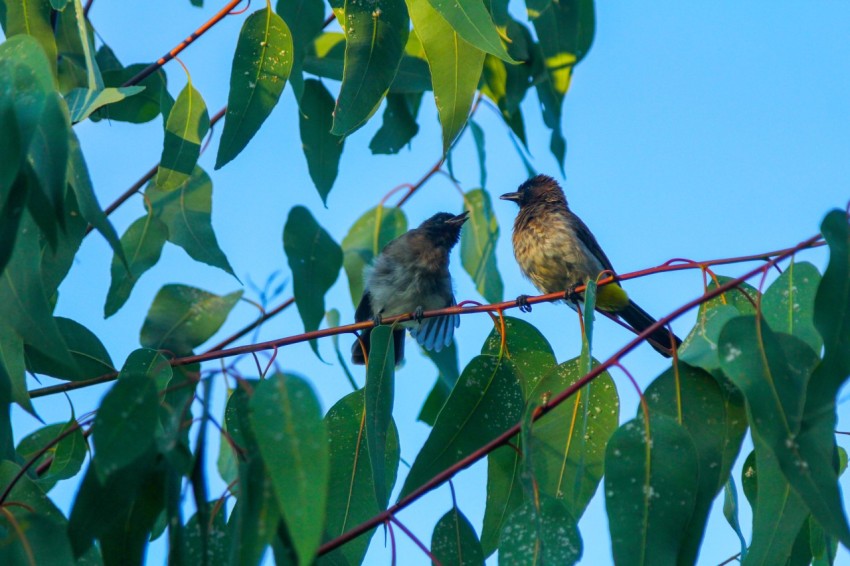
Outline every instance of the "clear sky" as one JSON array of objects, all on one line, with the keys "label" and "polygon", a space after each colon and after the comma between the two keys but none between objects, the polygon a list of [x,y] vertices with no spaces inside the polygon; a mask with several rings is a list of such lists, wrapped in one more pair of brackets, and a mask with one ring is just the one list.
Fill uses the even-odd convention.
[{"label": "clear sky", "polygon": [[[596,36],[589,54],[576,70],[566,101],[563,125],[568,145],[564,180],[548,150],[549,132],[543,128],[533,91],[523,105],[533,167],[563,181],[570,204],[594,232],[618,271],[626,272],[658,265],[673,257],[704,259],[736,256],[787,247],[814,234],[828,209],[846,206],[850,194],[850,5],[845,2],[635,2],[597,2]],[[416,181],[439,157],[441,142],[433,97],[426,95],[419,119],[421,128],[411,147],[394,156],[371,156],[367,144],[380,124],[379,116],[347,140],[338,178],[325,209],[309,178],[301,148],[294,97],[288,86],[279,105],[244,153],[220,171],[212,172],[220,126],[201,162],[214,182],[213,223],[221,246],[241,280],[262,284],[276,270],[289,277],[280,235],[289,209],[305,204],[339,243],[355,220],[397,184]],[[87,238],[61,291],[56,314],[79,320],[103,339],[117,366],[138,346],[139,330],[156,291],[165,283],[184,283],[222,294],[241,288],[235,278],[189,259],[181,249],[168,245],[159,264],[141,278],[125,308],[107,321],[102,318],[112,253],[100,235]],[[115,2],[96,0],[90,16],[94,26],[124,64],[150,61],[165,53],[225,3],[208,1],[202,10],[183,1]],[[143,126],[90,121],[77,126],[99,199],[105,207],[159,159],[163,130],[159,119]],[[508,299],[535,289],[519,275],[509,241],[515,206],[495,199],[524,181],[526,172],[496,114],[483,106],[474,117],[486,132],[487,182],[501,229],[497,258]],[[226,103],[232,54],[244,15],[227,18],[181,56],[212,114]],[[401,456],[411,463],[430,428],[414,420],[437,373],[408,341],[408,361],[396,376],[395,418],[401,433]],[[702,292],[700,274],[682,272],[629,281],[625,289],[648,311],[660,317]],[[350,388],[340,368],[319,362],[305,344],[280,350],[279,364],[310,379],[326,410]],[[548,337],[560,362],[579,354],[580,340],[576,316],[563,305],[539,305],[526,317]],[[451,183],[438,175],[404,207],[411,226],[440,210],[459,211],[463,203]],[[584,565],[611,562],[603,500],[599,491],[580,524],[584,542]],[[450,508],[449,490],[444,486],[399,516],[427,545],[434,521]],[[485,466],[477,465],[456,478],[459,506],[480,533],[485,495]],[[738,552],[738,541],[715,505],[699,564],[715,564]],[[491,326],[487,315],[464,316],[457,335],[462,365],[477,353]],[[467,133],[454,153],[455,172],[465,191],[479,186],[479,171],[472,138]],[[644,388],[668,364],[647,346],[626,357],[625,364]],[[603,319],[596,326],[595,355],[602,360],[629,339],[629,333]],[[261,340],[301,333],[303,327],[294,307],[264,326]],[[325,301],[341,311],[343,322],[352,322],[354,309],[342,274]],[[68,400],[57,396],[34,403],[47,423],[69,418]],[[638,399],[622,373],[614,373],[621,397],[621,420],[635,416]],[[455,256],[452,264],[458,300],[482,300]],[[144,212],[141,198],[134,198],[111,217],[119,233]],[[105,386],[70,394],[78,416],[96,407]],[[256,316],[253,306],[239,304],[219,335],[224,337]],[[428,559],[399,532],[401,564],[426,564]],[[381,532],[374,537],[366,564],[389,564]],[[69,509],[75,486],[66,481],[52,492],[62,509]],[[186,81],[182,70],[173,62],[166,69],[174,96]],[[19,410],[14,416],[18,436],[41,425]],[[683,338],[695,319],[692,312],[673,324]],[[823,270],[827,256],[822,250],[802,255]],[[149,562],[159,564],[164,554],[162,540],[151,551]],[[225,390],[217,381],[214,402],[220,416]],[[333,359],[330,340],[320,343],[326,359]],[[746,268],[732,266],[719,273],[736,276]],[[750,448],[745,445],[734,473],[739,481],[740,465]],[[850,428],[845,402],[839,427]],[[214,481],[210,496],[218,496],[225,486]],[[742,511],[742,527],[749,534],[749,513]],[[354,372],[362,384],[362,368]]]}]

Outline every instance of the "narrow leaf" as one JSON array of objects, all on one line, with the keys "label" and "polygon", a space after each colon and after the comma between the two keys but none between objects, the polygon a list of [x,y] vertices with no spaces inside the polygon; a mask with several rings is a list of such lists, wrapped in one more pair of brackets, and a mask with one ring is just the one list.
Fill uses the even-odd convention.
[{"label": "narrow leaf", "polygon": [[137,94],[143,91],[145,87],[136,85],[138,86],[118,87],[110,87],[95,91],[79,88],[73,90],[66,95],[66,101],[68,105],[71,116],[72,123],[77,123],[83,121],[93,113],[102,107],[119,102],[129,97]]},{"label": "narrow leaf", "polygon": [[215,166],[216,170],[236,157],[250,141],[276,105],[289,77],[293,62],[293,39],[288,27],[282,18],[268,8],[264,8],[253,13],[244,22],[233,58],[227,108],[224,127]]},{"label": "narrow leaf", "polygon": [[291,375],[276,374],[258,385],[250,402],[250,420],[281,512],[296,549],[299,563],[303,566],[312,563],[321,540],[328,489],[329,463],[326,427],[322,420],[319,404],[310,386],[301,378]]},{"label": "narrow leaf", "polygon": [[369,456],[371,464],[376,500],[380,506],[390,498],[385,489],[386,485],[384,464],[386,459],[388,437],[392,415],[394,395],[394,374],[395,362],[393,328],[386,325],[381,325],[371,331],[371,343],[366,374],[365,392],[366,436]]},{"label": "narrow leaf", "polygon": [[477,289],[487,302],[494,303],[503,301],[504,286],[496,262],[496,247],[499,236],[499,226],[491,204],[489,194],[481,188],[467,192],[464,196],[464,207],[469,213],[469,221],[465,223],[461,235],[461,260],[464,268],[474,281]]},{"label": "narrow leaf", "polygon": [[509,63],[516,63],[508,54],[499,36],[497,29],[485,7],[484,3],[477,0],[461,0],[454,2],[447,0],[428,0],[431,5],[450,25],[463,40],[480,50],[491,54]]},{"label": "narrow leaf", "polygon": [[816,352],[820,352],[823,342],[813,322],[815,297],[821,277],[818,271],[810,262],[792,262],[777,280],[764,293],[761,306],[763,316],[772,330],[796,336],[808,344]]},{"label": "narrow leaf", "polygon": [[51,63],[51,74],[56,75],[56,65],[57,49],[52,27],[50,22],[51,8],[49,0],[19,0],[6,2],[5,7],[4,36],[9,39],[22,34],[31,36],[36,40]]},{"label": "narrow leaf", "polygon": [[415,137],[419,130],[416,119],[422,98],[422,93],[398,93],[390,92],[386,98],[386,106],[382,118],[382,124],[370,142],[369,148],[373,154],[396,154]]},{"label": "narrow leaf", "polygon": [[212,181],[206,172],[197,166],[191,176],[174,190],[167,191],[161,189],[153,182],[148,185],[144,194],[149,198],[154,214],[168,227],[168,240],[184,249],[193,259],[221,269],[235,277],[232,267],[220,247],[212,227]]},{"label": "narrow leaf", "polygon": [[303,90],[302,63],[305,55],[314,38],[321,33],[324,26],[324,3],[320,0],[277,0],[276,11],[283,19],[291,30],[293,43],[293,60],[290,80],[298,102],[302,98]]},{"label": "narrow leaf", "polygon": [[323,203],[327,204],[327,197],[338,175],[339,164],[344,144],[344,138],[330,133],[333,121],[334,101],[327,89],[320,81],[311,79],[304,82],[303,88],[304,92],[300,102],[299,122],[302,145],[311,178],[318,191]]},{"label": "narrow leaf", "polygon": [[97,336],[84,326],[73,320],[61,317],[55,317],[56,326],[68,347],[68,351],[76,363],[72,365],[62,364],[42,354],[37,350],[30,347],[26,347],[27,368],[34,373],[46,375],[71,381],[86,380],[114,371],[113,363],[107,351]]},{"label": "narrow leaf", "polygon": [[180,186],[193,172],[200,154],[201,142],[209,130],[210,120],[206,106],[199,92],[189,82],[180,93],[169,113],[166,121],[164,146],[155,182],[163,190],[172,190]]},{"label": "narrow leaf", "polygon": [[450,345],[438,352],[422,348],[422,352],[433,361],[439,372],[436,381],[419,414],[417,419],[432,426],[454,387],[459,377],[458,354],[456,340],[453,340]]},{"label": "narrow leaf", "polygon": [[[93,121],[101,119],[134,123],[144,123],[152,120],[160,114],[164,99],[169,99],[171,104],[175,103],[168,92],[166,74],[161,70],[157,70],[137,84],[145,89],[133,96],[100,108],[91,116]],[[106,87],[119,87],[150,65],[143,63],[140,63],[108,70],[101,65],[103,72],[103,81]]]},{"label": "narrow leaf", "polygon": [[126,258],[126,265],[120,256],[114,254],[111,267],[111,281],[104,309],[104,313],[106,317],[112,316],[124,305],[129,297],[134,286],[140,276],[158,262],[168,235],[168,230],[165,224],[153,215],[146,215],[132,223],[122,237],[120,242]]}]

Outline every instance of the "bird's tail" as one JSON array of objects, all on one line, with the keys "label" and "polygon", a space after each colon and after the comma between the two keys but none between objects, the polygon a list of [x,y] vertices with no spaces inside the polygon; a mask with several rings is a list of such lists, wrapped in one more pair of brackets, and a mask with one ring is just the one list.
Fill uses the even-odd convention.
[{"label": "bird's tail", "polygon": [[[370,338],[371,332],[371,328],[366,328],[360,334],[360,338],[355,340],[352,345],[351,352],[351,360],[354,365],[366,365],[364,351],[369,352],[371,343]],[[394,359],[395,365],[399,365],[404,357],[405,329],[398,329],[393,331],[394,354],[395,353]]]},{"label": "bird's tail", "polygon": [[[635,330],[639,333],[656,322],[656,320],[631,300],[628,305],[625,309],[621,310],[616,313]],[[657,351],[666,357],[671,357],[674,346],[677,347],[681,344],[681,340],[666,328],[662,327],[651,334],[648,338],[650,345]]]}]

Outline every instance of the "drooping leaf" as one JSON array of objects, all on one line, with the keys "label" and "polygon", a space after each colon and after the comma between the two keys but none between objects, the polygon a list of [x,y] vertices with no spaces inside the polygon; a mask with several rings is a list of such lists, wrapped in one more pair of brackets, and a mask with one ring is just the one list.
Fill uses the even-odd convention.
[{"label": "drooping leaf", "polygon": [[155,381],[150,378],[169,364],[160,354],[152,350],[139,349],[129,356],[116,382],[104,398],[97,412],[93,426],[93,439],[96,453],[93,464],[101,481],[105,481],[109,476],[132,462],[147,451],[152,444],[157,423],[159,401]]},{"label": "drooping leaf", "polygon": [[341,246],[344,253],[344,268],[349,281],[349,287],[353,304],[357,305],[362,297],[364,286],[363,271],[388,243],[407,231],[407,220],[403,210],[396,208],[379,205],[365,212],[352,226],[343,240]]},{"label": "drooping leaf", "polygon": [[95,334],[79,323],[63,317],[55,317],[56,326],[68,347],[68,351],[76,363],[72,365],[61,364],[30,347],[25,348],[28,368],[32,372],[72,381],[90,379],[114,371],[113,363],[107,351]]},{"label": "drooping leaf", "polygon": [[499,547],[499,564],[505,566],[515,564],[528,564],[536,566],[547,564],[572,565],[580,559],[583,549],[576,522],[571,516],[562,502],[550,497],[542,496],[539,501],[539,507],[530,501],[514,511],[508,519],[502,531]]},{"label": "drooping leaf", "polygon": [[[529,323],[521,319],[504,316],[506,336],[505,343],[507,351],[503,353],[511,359],[522,377],[521,384],[526,398],[537,384],[557,363],[551,346],[539,330]],[[501,355],[501,345],[502,341],[501,330],[498,325],[487,337],[481,350],[482,354],[497,356]]]},{"label": "drooping leaf", "polygon": [[217,170],[236,157],[252,138],[277,104],[293,66],[293,39],[288,27],[282,18],[267,7],[253,13],[244,22],[235,51],[231,72],[230,87],[224,127],[215,166]]},{"label": "drooping leaf", "polygon": [[224,296],[216,295],[194,287],[175,284],[170,284],[162,287],[156,296],[148,312],[141,331],[140,342],[145,347],[169,351],[179,356],[190,354],[194,348],[205,342],[218,331],[232,309],[242,296],[242,291],[237,291]]},{"label": "drooping leaf", "polygon": [[322,419],[319,404],[310,386],[301,378],[291,375],[276,374],[258,385],[250,402],[250,420],[275,493],[278,505],[294,544],[301,566],[311,564],[321,540],[328,491],[329,461],[326,427]]},{"label": "drooping leaf", "polygon": [[521,477],[522,465],[522,459],[518,449],[513,446],[503,446],[488,454],[487,495],[481,538],[482,547],[486,557],[497,550],[502,530],[512,513],[523,505],[524,500]]},{"label": "drooping leaf", "polygon": [[50,20],[51,8],[49,0],[18,0],[5,3],[5,9],[4,34],[7,40],[19,35],[29,35],[35,39],[50,62],[51,75],[56,75],[56,67],[57,47]]},{"label": "drooping leaf", "polygon": [[[297,206],[290,210],[284,229],[283,236],[284,249],[293,276],[294,298],[306,332],[317,330],[325,313],[324,296],[338,277],[343,260],[342,249],[316,221],[304,206]],[[319,356],[317,342],[313,339],[310,343],[314,352]]]},{"label": "drooping leaf", "polygon": [[86,221],[101,233],[110,245],[117,257],[123,261],[124,255],[117,233],[98,203],[83,154],[77,136],[71,130],[69,140],[68,182],[74,192],[82,214]]},{"label": "drooping leaf", "polygon": [[369,148],[373,154],[396,154],[415,137],[419,130],[416,119],[422,98],[422,93],[402,93],[390,92],[386,98],[386,106],[382,118],[382,124],[370,142]]},{"label": "drooping leaf", "polygon": [[308,170],[322,200],[326,204],[328,195],[338,175],[339,163],[344,144],[344,138],[331,133],[333,119],[334,101],[327,89],[320,81],[309,79],[303,83],[303,93],[300,103],[299,121],[302,146],[308,165]]},{"label": "drooping leaf", "polygon": [[614,433],[606,448],[604,490],[614,558],[618,564],[675,564],[687,534],[687,524],[694,507],[698,486],[698,472],[696,451],[688,433],[671,418],[661,415],[656,415],[651,420],[649,431],[643,419],[634,419],[624,424]]},{"label": "drooping leaf", "polygon": [[439,413],[449,396],[460,375],[456,340],[453,340],[448,347],[444,348],[439,352],[422,349],[423,353],[433,361],[438,370],[438,375],[436,381],[423,406],[417,418],[419,420],[433,426]]},{"label": "drooping leaf", "polygon": [[[447,2],[424,0],[406,0],[414,29],[423,46],[430,68],[433,88],[443,133],[443,152],[446,153],[466,123],[481,74],[485,52],[464,40],[438,9],[451,10],[452,4]],[[475,0],[466,0],[454,4],[456,10],[459,5],[462,10],[479,11],[489,20],[482,2]],[[488,29],[484,23],[481,28]]]},{"label": "drooping leaf", "polygon": [[[171,104],[174,103],[167,89],[167,79],[165,74],[162,70],[157,70],[136,84],[145,89],[131,97],[100,108],[91,116],[92,120],[106,119],[108,120],[135,123],[145,123],[154,119],[160,114],[164,99],[169,99]],[[103,81],[106,87],[119,87],[150,65],[143,63],[139,63],[110,70],[105,69],[101,64]]]},{"label": "drooping leaf", "polygon": [[[343,534],[347,529],[366,520],[386,508],[388,500],[376,501],[371,465],[366,441],[364,408],[365,404],[364,390],[360,389],[345,396],[330,409],[324,419],[328,433],[331,475],[329,480],[327,517],[324,536],[328,540]],[[361,563],[374,530],[353,540],[319,559],[319,564],[337,564],[344,560],[349,564]],[[394,422],[390,420],[384,462],[385,494],[389,495],[394,487],[399,463],[398,433]]]},{"label": "drooping leaf", "polygon": [[34,564],[50,566],[61,566],[74,563],[72,551],[66,532],[66,526],[64,522],[59,522],[34,513],[25,512],[12,520],[6,515],[0,516],[0,525],[8,535],[5,539],[3,547],[0,547],[0,561],[5,564]]},{"label": "drooping leaf", "polygon": [[[582,388],[573,396],[535,424],[532,431],[533,445],[533,471],[540,493],[562,501],[573,518],[578,522],[602,479],[606,445],[619,424],[619,399],[615,384],[607,370]],[[545,395],[556,395],[565,390],[587,373],[577,357],[555,367],[537,384],[529,398],[533,402],[541,402]]]},{"label": "drooping leaf", "polygon": [[163,150],[155,181],[156,185],[163,190],[172,190],[180,186],[193,172],[197,163],[203,139],[209,130],[210,122],[207,108],[199,92],[189,82],[179,94],[167,117]]},{"label": "drooping leaf", "polygon": [[162,190],[152,181],[146,189],[145,194],[150,201],[154,214],[168,227],[168,240],[184,249],[193,259],[221,269],[235,277],[233,270],[219,245],[211,224],[212,206],[212,182],[206,171],[196,166],[191,176],[173,190]]},{"label": "drooping leaf", "polygon": [[772,330],[796,336],[808,344],[816,352],[820,352],[823,342],[814,325],[813,318],[815,295],[821,279],[819,272],[810,262],[792,262],[777,280],[764,293],[761,306],[763,316]]},{"label": "drooping leaf", "polygon": [[[184,542],[186,546],[184,557],[188,564],[226,564],[229,557],[228,553],[233,544],[226,527],[226,508],[222,506],[209,520],[206,532],[206,544],[202,543],[202,530],[197,512],[190,518],[185,527],[185,535]],[[211,509],[215,508],[215,502],[207,503]],[[202,554],[205,548],[206,555]]]},{"label": "drooping leaf", "polygon": [[464,207],[469,213],[469,220],[465,223],[461,235],[461,260],[464,268],[474,281],[479,292],[489,303],[502,302],[504,289],[496,262],[496,246],[499,235],[499,228],[488,193],[481,188],[467,192],[464,196]]},{"label": "drooping leaf", "polygon": [[345,62],[341,87],[334,111],[332,133],[341,136],[348,135],[363,125],[377,109],[388,90],[399,68],[408,38],[410,22],[406,5],[400,0],[380,0],[365,3],[354,0],[346,0],[344,9],[346,21],[343,28],[346,35],[345,52]]},{"label": "drooping leaf", "polygon": [[431,5],[450,25],[463,40],[480,50],[491,54],[509,63],[515,62],[508,54],[500,38],[499,33],[483,3],[476,0],[462,0],[458,2],[452,2],[448,0],[428,0]]},{"label": "drooping leaf", "polygon": [[738,495],[734,477],[730,475],[727,482],[724,487],[724,494],[723,513],[729,524],[737,535],[741,545],[740,558],[742,562],[746,559],[747,549],[747,543],[740,526],[738,516]]},{"label": "drooping leaf", "polygon": [[140,276],[158,262],[164,245],[168,236],[168,228],[164,223],[152,214],[148,214],[132,223],[122,237],[120,242],[126,258],[126,265],[118,255],[113,256],[111,268],[111,281],[104,309],[105,317],[113,316],[126,302],[136,282]]},{"label": "drooping leaf", "polygon": [[687,524],[687,534],[679,556],[679,563],[692,563],[696,561],[713,501],[726,483],[746,432],[747,422],[743,402],[740,396],[730,397],[712,376],[704,371],[680,362],[676,368],[669,369],[656,378],[644,392],[651,415],[662,414],[678,421],[689,434],[696,450],[699,481],[694,511]]},{"label": "drooping leaf", "polygon": [[443,564],[449,564],[462,566],[473,565],[484,565],[484,558],[480,543],[474,529],[467,518],[457,507],[453,508],[440,518],[433,530],[431,542],[431,553]]},{"label": "drooping leaf", "polygon": [[[65,523],[65,519],[62,513],[34,480],[24,473],[14,484],[4,502],[4,509],[10,514],[17,517],[29,512],[34,512],[40,516],[57,522],[61,524]],[[13,462],[4,459],[0,464],[0,485],[9,486],[20,471],[20,466]],[[2,517],[9,517],[3,513]]]},{"label": "drooping leaf", "polygon": [[478,157],[480,174],[480,185],[482,188],[486,187],[487,176],[486,167],[486,150],[484,132],[480,125],[473,120],[470,119],[469,126],[475,142],[476,152]]},{"label": "drooping leaf", "polygon": [[[0,325],[0,395],[9,395],[8,399],[3,398],[2,402],[16,402],[25,410],[34,416],[36,415],[30,399],[26,384],[26,372],[23,340],[10,326]],[[11,424],[9,430],[9,441],[11,444]],[[8,387],[8,394],[5,388]]]},{"label": "drooping leaf", "polygon": [[414,461],[401,492],[402,499],[435,475],[495,438],[519,420],[523,405],[519,371],[510,359],[486,355],[474,357],[463,371],[444,408],[440,413],[428,438]]},{"label": "drooping leaf", "polygon": [[393,331],[392,326],[382,325],[372,330],[366,376],[365,393],[366,437],[373,478],[376,501],[381,502],[388,501],[389,495],[385,490],[386,485],[384,464],[386,459],[388,437],[392,416],[394,393],[394,373],[395,361]]},{"label": "drooping leaf", "polygon": [[302,64],[306,52],[315,37],[321,33],[324,26],[324,3],[320,0],[278,0],[275,11],[281,16],[288,26],[292,34],[293,46],[293,62],[290,76],[290,80],[298,102],[302,98],[303,90]]}]

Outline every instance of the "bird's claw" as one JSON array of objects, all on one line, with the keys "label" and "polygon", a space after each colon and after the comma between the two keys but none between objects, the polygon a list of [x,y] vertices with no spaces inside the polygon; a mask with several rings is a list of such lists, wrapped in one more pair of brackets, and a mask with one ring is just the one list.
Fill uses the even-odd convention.
[{"label": "bird's claw", "polygon": [[577,283],[571,286],[565,291],[564,296],[564,300],[577,304],[582,301],[582,297],[581,293],[577,292],[576,288],[581,285]]},{"label": "bird's claw", "polygon": [[524,294],[517,297],[515,302],[520,311],[524,313],[530,313],[532,310],[532,306],[528,302],[529,296]]},{"label": "bird's claw", "polygon": [[413,314],[413,318],[416,322],[421,324],[422,321],[424,317],[424,310],[422,306],[418,306],[414,311]]},{"label": "bird's claw", "polygon": [[378,313],[374,315],[372,320],[375,326],[380,326],[382,323],[382,315]]}]

